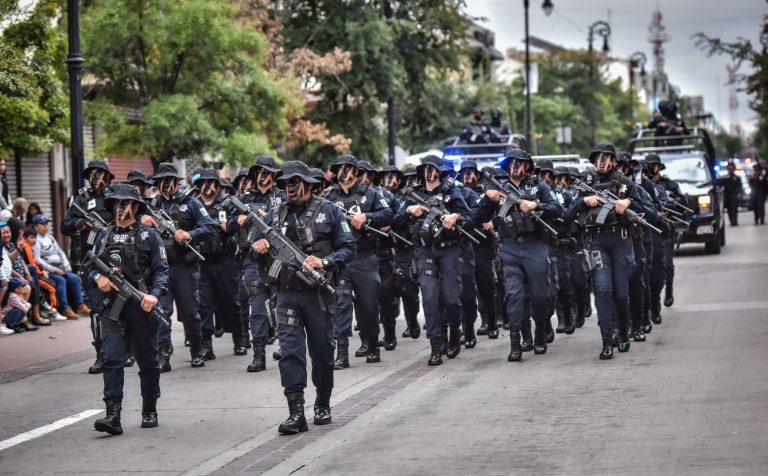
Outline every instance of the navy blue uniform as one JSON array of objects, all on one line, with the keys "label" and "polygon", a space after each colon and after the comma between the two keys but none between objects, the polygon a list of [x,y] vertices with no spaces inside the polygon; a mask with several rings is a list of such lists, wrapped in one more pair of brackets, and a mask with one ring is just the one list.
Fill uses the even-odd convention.
[{"label": "navy blue uniform", "polygon": [[[237,295],[234,291],[239,287],[239,265],[235,257],[235,244],[233,238],[219,226],[215,234],[206,236],[200,243],[199,250],[206,259],[202,264],[199,285],[199,293],[200,303],[199,310],[203,335],[203,344],[207,351],[211,345],[211,338],[215,331],[214,322],[214,312],[224,331],[232,334],[233,343],[238,354],[245,352],[245,344],[243,340],[243,328]],[[218,221],[226,223],[230,212],[223,207],[223,198],[218,197],[210,204],[205,206],[208,215]]]},{"label": "navy blue uniform", "polygon": [[[336,314],[334,318],[336,339],[352,336],[352,326],[353,304],[355,317],[360,330],[360,338],[370,349],[378,346],[379,324],[378,290],[381,282],[378,270],[379,266],[376,251],[378,246],[376,237],[364,231],[351,229],[356,240],[357,252],[353,260],[341,272],[337,289],[338,299]],[[346,193],[339,185],[326,192],[326,198],[334,204],[348,210],[354,210],[365,214],[369,222],[369,226],[377,229],[391,225],[393,212],[378,190],[356,183]]]},{"label": "navy blue uniform", "polygon": [[[652,255],[652,235],[653,231],[646,227],[634,223],[632,228],[633,248],[635,256],[635,269],[630,278],[630,317],[632,331],[636,341],[642,341],[646,304],[646,300],[650,295],[650,286],[648,269]],[[654,201],[655,197],[650,195],[643,185],[637,188],[640,199],[640,206],[644,213],[644,218],[652,224],[659,225],[657,210]],[[643,182],[651,182],[644,178]]]},{"label": "navy blue uniform", "polygon": [[[567,219],[578,219],[585,231],[588,249],[597,254],[601,262],[592,272],[599,326],[604,335],[609,334],[614,327],[614,323],[618,323],[620,331],[627,331],[629,322],[629,281],[635,267],[635,257],[632,242],[629,221],[612,211],[602,226],[596,224],[595,219],[601,207],[590,208],[584,201],[582,195],[577,195],[567,212]],[[608,189],[622,199],[627,198],[631,200],[630,209],[638,213],[644,213],[637,188],[633,182],[614,171],[612,173],[596,177],[592,186],[597,190]]]},{"label": "navy blue uniform", "polygon": [[[425,219],[424,214],[418,220],[407,212],[407,208],[415,203],[410,199],[405,199],[394,219],[393,226],[397,229],[411,228],[413,236],[420,236],[414,256],[414,265],[422,296],[422,303],[427,326],[427,337],[432,340],[443,336],[442,326],[443,318],[453,327],[461,325],[461,282],[463,265],[462,256],[461,235],[456,230],[443,230],[437,240],[418,231],[430,228],[422,226]],[[435,197],[442,202],[449,213],[458,213],[462,221],[471,221],[470,211],[459,189],[452,186],[446,190],[441,185],[431,191],[422,186],[417,186],[415,191],[426,198]]]},{"label": "navy blue uniform", "polygon": [[738,175],[733,174],[722,178],[717,179],[717,185],[723,187],[724,187],[724,205],[727,210],[729,219],[731,226],[738,226],[738,213],[739,199],[743,192],[743,185],[741,179]]},{"label": "navy blue uniform", "polygon": [[[160,396],[157,336],[158,322],[141,308],[137,302],[127,301],[121,310],[114,307],[115,292],[103,293],[95,285],[97,272],[92,269],[88,271],[88,279],[94,286],[98,302],[93,311],[101,318],[101,330],[104,389],[104,399],[123,399],[124,367],[126,356],[126,346],[129,341],[133,348],[138,365],[142,396],[146,398],[156,398]],[[169,275],[169,268],[160,236],[156,230],[135,223],[127,228],[112,227],[98,236],[93,251],[109,264],[121,267],[126,278],[141,291],[161,299],[166,291]]]},{"label": "navy blue uniform", "polygon": [[[250,248],[249,233],[252,233],[252,226],[247,224],[242,227],[237,223],[238,213],[230,215],[227,226],[229,233],[236,237],[238,253],[242,270],[242,278],[239,288],[240,304],[242,313],[249,324],[252,344],[267,344],[270,338],[270,328],[267,304],[272,294],[262,272],[260,259]],[[285,198],[274,187],[263,194],[257,187],[239,197],[241,201],[255,211],[268,212]]]},{"label": "navy blue uniform", "polygon": [[[306,359],[307,350],[312,361],[312,382],[319,392],[330,394],[333,384],[334,352],[335,347],[333,318],[336,307],[336,298],[326,290],[310,287],[294,276],[288,266],[284,266],[277,288],[276,308],[280,346],[282,354],[279,364],[281,379],[285,394],[289,399],[302,396],[307,384]],[[327,261],[326,271],[338,273],[354,257],[356,246],[345,217],[335,205],[318,197],[314,197],[305,205],[288,205],[284,203],[264,217],[265,222],[285,231],[285,235],[301,247],[304,251]],[[304,226],[311,228],[311,235],[315,239],[310,243],[302,243],[296,228]],[[257,234],[254,240],[259,240],[261,236]]]},{"label": "navy blue uniform", "polygon": [[[394,238],[387,238],[379,237],[377,253],[379,264],[379,274],[381,282],[378,292],[378,299],[380,315],[380,320],[384,329],[385,350],[393,350],[396,343],[396,319],[399,313],[399,302],[397,285],[400,281],[397,277],[395,258],[396,248],[398,244]],[[387,190],[379,190],[382,196],[394,215],[399,210],[400,200],[391,192]]]},{"label": "navy blue uniform", "polygon": [[[396,249],[394,258],[395,268],[395,290],[402,304],[405,319],[408,327],[401,337],[419,338],[421,329],[417,316],[419,312],[420,305],[419,294],[419,287],[416,276],[413,271],[412,263],[418,241],[418,236],[414,236],[408,228],[399,228],[395,230],[415,245],[409,246],[397,241],[395,244]],[[398,200],[398,208],[395,212],[395,216],[402,205],[402,196]]]},{"label": "navy blue uniform", "polygon": [[[197,257],[183,245],[176,243],[172,236],[162,236],[170,268],[170,278],[168,282],[168,292],[162,296],[160,303],[166,315],[172,315],[175,301],[177,308],[177,319],[183,323],[185,334],[191,345],[202,338],[199,304],[198,286],[200,274],[200,269]],[[204,239],[217,233],[217,224],[209,215],[202,203],[197,198],[189,197],[182,202],[177,202],[175,193],[169,201],[160,195],[151,201],[150,206],[164,210],[174,221],[178,229],[188,232],[191,237],[190,243],[194,246]],[[171,328],[161,327],[159,334],[159,344],[162,348],[170,349],[171,341]]]},{"label": "navy blue uniform", "polygon": [[[529,214],[522,213],[517,206],[508,206],[504,198],[499,202],[494,202],[484,196],[477,209],[477,221],[486,222],[496,214],[495,225],[499,230],[501,241],[499,251],[502,267],[504,290],[504,302],[511,336],[517,336],[524,321],[532,315],[536,325],[536,336],[542,338],[546,321],[552,313],[553,284],[551,278],[551,262],[548,246],[548,238],[541,226],[532,219]],[[549,222],[563,217],[563,208],[550,188],[546,183],[535,178],[528,178],[519,184],[520,198],[538,202],[538,208],[534,211],[542,213],[541,218]],[[545,342],[537,342],[543,346]]]},{"label": "navy blue uniform", "polygon": [[768,195],[768,176],[764,173],[756,168],[748,182],[751,190],[750,198],[752,208],[754,213],[755,225],[765,223],[765,202]]},{"label": "navy blue uniform", "polygon": [[[476,278],[476,254],[475,245],[467,239],[463,244],[462,265],[462,291],[461,296],[462,318],[462,323],[465,335],[465,339],[474,339],[474,324],[477,316],[478,308],[478,298]],[[459,188],[466,203],[470,210],[474,209],[479,204],[479,196],[475,191],[467,187],[460,186]]]}]

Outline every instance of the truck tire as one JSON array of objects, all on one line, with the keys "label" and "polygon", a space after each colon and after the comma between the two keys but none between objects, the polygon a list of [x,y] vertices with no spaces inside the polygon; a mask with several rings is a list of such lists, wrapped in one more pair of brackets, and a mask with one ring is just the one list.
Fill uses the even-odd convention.
[{"label": "truck tire", "polygon": [[705,252],[708,254],[720,254],[721,250],[721,244],[724,239],[724,231],[725,230],[721,229],[720,233],[705,243]]}]

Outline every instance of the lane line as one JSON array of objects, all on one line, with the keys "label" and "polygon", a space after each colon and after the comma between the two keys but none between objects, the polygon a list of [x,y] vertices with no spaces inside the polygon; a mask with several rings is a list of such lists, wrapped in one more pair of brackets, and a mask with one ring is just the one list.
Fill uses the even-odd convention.
[{"label": "lane line", "polygon": [[688,304],[677,306],[673,306],[669,311],[680,312],[698,312],[719,311],[764,310],[768,309],[768,300],[762,300],[760,301],[724,302],[720,303],[710,303]]},{"label": "lane line", "polygon": [[39,437],[100,413],[106,410],[91,409],[63,419],[59,420],[47,425],[37,428],[0,442],[0,451]]}]

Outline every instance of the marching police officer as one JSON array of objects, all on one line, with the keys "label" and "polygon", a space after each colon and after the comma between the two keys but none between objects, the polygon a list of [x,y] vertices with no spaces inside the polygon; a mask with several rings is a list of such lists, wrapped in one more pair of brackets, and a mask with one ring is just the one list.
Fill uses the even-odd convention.
[{"label": "marching police officer", "polygon": [[[554,285],[552,290],[553,294],[553,301],[557,310],[559,332],[566,330],[564,322],[570,319],[569,312],[566,308],[570,309],[573,299],[571,289],[567,284],[570,280],[570,255],[564,250],[560,250],[559,233],[550,237],[550,244],[552,248],[550,255],[552,281]],[[555,170],[553,162],[547,159],[541,159],[536,164],[535,170],[537,177],[552,189],[555,185]],[[546,343],[554,342],[556,331],[552,328],[551,319],[547,318],[545,323],[546,337]],[[563,204],[554,189],[553,192],[558,199],[558,203]],[[565,221],[555,220],[555,225]]]},{"label": "marching police officer", "polygon": [[[177,230],[173,236],[166,232],[162,236],[170,268],[167,292],[161,296],[160,304],[167,316],[172,315],[174,302],[176,302],[178,319],[183,323],[185,336],[189,340],[192,367],[203,367],[205,363],[202,357],[202,335],[199,308],[198,284],[200,273],[198,258],[184,243],[191,245],[217,233],[217,225],[200,201],[179,190],[179,183],[181,178],[175,165],[171,163],[161,163],[153,178],[160,191],[159,195],[150,201],[149,207],[168,214]],[[170,358],[173,352],[171,341],[171,329],[164,326],[159,329],[160,361],[161,372],[171,371]],[[158,223],[149,215],[143,215],[142,223],[157,227]]]},{"label": "marching police officer", "polygon": [[146,175],[143,171],[139,170],[133,170],[128,173],[127,178],[124,183],[127,183],[132,185],[137,188],[137,192],[140,198],[144,199],[148,189],[154,185],[154,184]]},{"label": "marching police officer", "polygon": [[618,323],[619,337],[618,348],[620,352],[626,352],[630,349],[629,334],[629,282],[635,266],[635,259],[630,230],[630,222],[622,216],[628,208],[638,213],[643,213],[637,188],[631,181],[616,171],[617,159],[613,144],[602,143],[596,145],[588,159],[597,167],[596,176],[587,175],[586,183],[598,191],[607,190],[619,198],[606,217],[602,214],[604,200],[596,195],[579,195],[570,206],[567,216],[570,219],[578,218],[586,234],[586,243],[594,261],[593,280],[598,316],[598,322],[602,337],[602,348],[599,359],[613,359],[613,345],[612,332],[614,323]]},{"label": "marching police officer", "polygon": [[[493,279],[494,275],[493,264],[498,246],[498,236],[493,227],[493,221],[481,224],[486,238],[478,237],[480,244],[474,245],[475,279],[477,292],[478,308],[481,319],[481,325],[477,331],[477,335],[487,335],[492,339],[498,338],[499,332],[496,323],[496,286]],[[471,159],[461,162],[459,174],[465,190],[470,189],[475,193],[474,203],[467,202],[468,206],[476,206],[479,202],[479,197],[485,191],[480,183],[480,174],[476,162]],[[465,347],[467,341],[465,335]]]},{"label": "marching police officer", "polygon": [[[274,341],[270,324],[267,303],[271,301],[272,293],[261,268],[261,259],[251,251],[249,234],[253,233],[252,224],[247,223],[247,214],[233,214],[228,221],[228,231],[237,237],[237,245],[242,271],[242,282],[240,287],[241,305],[248,313],[243,315],[248,319],[253,347],[253,361],[247,367],[247,372],[260,372],[266,369],[265,346]],[[256,158],[255,164],[250,168],[244,181],[253,187],[240,196],[240,200],[258,214],[265,214],[282,202],[282,196],[276,188],[276,179],[280,172],[273,158],[264,155]]]},{"label": "marching police officer", "polygon": [[[419,285],[422,293],[423,306],[427,327],[427,336],[430,340],[431,352],[428,365],[432,366],[441,365],[445,337],[447,341],[445,352],[448,358],[453,359],[460,353],[461,315],[462,239],[458,229],[460,221],[471,222],[470,211],[461,193],[453,184],[452,180],[444,182],[441,176],[444,172],[442,159],[429,154],[417,168],[417,175],[423,178],[424,184],[412,189],[425,199],[441,204],[447,212],[441,215],[429,214],[425,207],[410,197],[407,192],[393,223],[393,227],[399,230],[411,227],[412,235],[419,236],[419,243],[414,255],[414,262]],[[443,321],[448,321],[450,336],[444,336]]]},{"label": "marching police officer", "polygon": [[[557,271],[559,282],[559,289],[557,294],[559,317],[556,332],[570,335],[575,332],[574,303],[576,299],[573,284],[574,261],[578,260],[577,252],[578,234],[578,229],[575,222],[563,219],[554,221],[554,227],[558,233],[553,248],[557,263]],[[570,181],[569,171],[566,167],[560,166],[554,168],[551,186],[559,202],[564,209],[568,208],[573,199],[573,194],[568,188]]]},{"label": "marching police officer", "polygon": [[127,342],[131,343],[138,363],[141,392],[143,400],[141,428],[149,428],[158,426],[156,402],[160,395],[157,336],[158,322],[148,314],[157,305],[167,286],[169,269],[162,240],[157,231],[138,222],[137,218],[146,206],[130,184],[118,184],[104,203],[114,214],[115,222],[97,237],[93,252],[108,265],[120,268],[125,278],[144,295],[142,302],[128,301],[121,305],[115,298],[116,285],[106,276],[102,276],[96,268],[88,270],[87,278],[97,289],[98,303],[93,310],[102,316],[101,329],[101,350],[103,365],[104,397],[107,413],[105,417],[96,421],[94,425],[95,430],[115,435],[124,433],[121,426],[121,406],[124,382],[124,369]]},{"label": "marching police officer", "polygon": [[[487,222],[495,213],[501,239],[499,253],[501,259],[507,319],[509,323],[511,347],[508,362],[519,362],[523,359],[520,341],[520,333],[523,320],[532,315],[535,323],[534,350],[535,354],[543,354],[547,351],[546,332],[546,323],[553,311],[552,301],[551,264],[548,246],[549,237],[538,220],[554,220],[563,217],[563,208],[547,184],[532,176],[534,164],[530,155],[522,149],[513,148],[508,150],[505,159],[498,165],[509,174],[508,192],[491,189],[486,190],[477,211],[477,221]],[[513,204],[514,199],[520,200]]]},{"label": "marching police officer", "polygon": [[752,175],[749,179],[749,184],[751,191],[750,199],[754,215],[755,225],[761,224],[765,224],[765,206],[766,196],[768,196],[768,175],[765,174],[765,170],[761,162],[754,164]]},{"label": "marching police officer", "polygon": [[[77,209],[71,204],[75,204],[87,213],[94,213],[107,222],[113,220],[112,212],[106,205],[106,197],[111,182],[114,177],[104,160],[91,160],[82,175],[88,184],[76,194],[70,197],[69,208],[61,224],[61,232],[65,235],[71,237],[70,252],[70,260],[75,271],[80,271],[80,262],[93,245],[93,239],[91,235],[92,223]],[[93,306],[96,302],[98,291],[93,284],[81,275],[84,291],[84,296],[87,303],[80,306],[74,312],[90,315],[93,344],[96,351],[96,359],[94,363],[88,370],[89,374],[97,374],[102,372],[101,350],[101,333],[99,327],[99,322],[88,309],[88,305]]]},{"label": "marching police officer", "polygon": [[[281,380],[288,403],[290,415],[278,428],[280,434],[294,434],[308,430],[304,412],[304,390],[307,384],[306,359],[307,350],[312,361],[312,380],[317,392],[314,408],[314,423],[319,426],[331,423],[330,398],[333,386],[334,354],[334,320],[335,298],[324,288],[311,287],[296,276],[296,270],[283,265],[278,285],[276,304],[279,339],[282,355],[279,364]],[[318,182],[304,163],[297,161],[287,161],[283,165],[279,181],[285,191],[287,201],[279,204],[269,212],[264,221],[277,229],[283,229],[286,236],[309,255],[304,263],[306,267],[336,273],[352,260],[355,253],[355,243],[344,215],[338,207],[312,194],[311,187]],[[258,235],[253,247],[257,253],[264,254],[269,251],[269,242]]]},{"label": "marching police officer", "polygon": [[224,332],[231,332],[235,356],[247,355],[249,346],[247,338],[244,336],[237,294],[233,292],[239,285],[239,265],[235,257],[235,244],[226,230],[228,211],[224,208],[221,194],[221,180],[216,171],[212,169],[203,169],[193,185],[200,188],[200,198],[209,216],[217,220],[219,225],[216,233],[205,237],[200,242],[200,251],[206,259],[201,266],[199,289],[201,326],[203,335],[202,343],[204,360],[214,360],[215,356],[212,346],[212,337],[215,331],[213,318],[214,312],[222,324]]},{"label": "marching police officer", "polygon": [[377,239],[372,232],[364,230],[366,225],[376,229],[388,226],[392,223],[393,212],[379,191],[374,188],[357,182],[358,162],[353,156],[346,154],[339,156],[330,169],[336,176],[337,184],[326,193],[326,198],[337,206],[346,211],[356,240],[357,253],[353,261],[342,270],[337,290],[339,296],[335,319],[335,336],[338,347],[335,368],[339,370],[349,367],[348,354],[348,338],[352,333],[352,320],[353,304],[362,342],[361,347],[354,354],[359,357],[366,356],[366,363],[380,362],[380,354],[378,344],[379,327],[378,320],[379,313],[377,295],[381,281],[378,270],[378,259],[376,255]]},{"label": "marching police officer", "polygon": [[[462,291],[461,296],[462,324],[465,349],[475,348],[477,341],[474,326],[478,311],[478,291],[475,277],[476,269],[476,254],[474,242],[467,240],[462,243],[463,252],[462,257]],[[474,209],[478,205],[479,199],[478,194],[470,187],[465,187],[462,181],[457,187],[470,210]],[[456,174],[451,167],[444,166],[446,173],[452,176]],[[486,238],[479,236],[473,232],[474,239],[487,239],[487,235],[483,234]],[[468,172],[461,167],[460,171],[465,176]]]}]

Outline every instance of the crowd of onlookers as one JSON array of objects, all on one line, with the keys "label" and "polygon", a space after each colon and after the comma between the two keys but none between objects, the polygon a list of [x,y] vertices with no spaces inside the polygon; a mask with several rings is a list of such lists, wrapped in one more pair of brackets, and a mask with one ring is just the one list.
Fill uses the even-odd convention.
[{"label": "crowd of onlookers", "polygon": [[6,335],[28,331],[36,331],[41,326],[49,326],[54,321],[62,321],[88,315],[89,311],[83,300],[83,294],[78,276],[74,274],[66,254],[52,234],[50,220],[37,203],[29,203],[22,197],[11,199],[5,174],[6,162],[0,158],[0,238],[3,246],[0,258],[0,335]]}]

